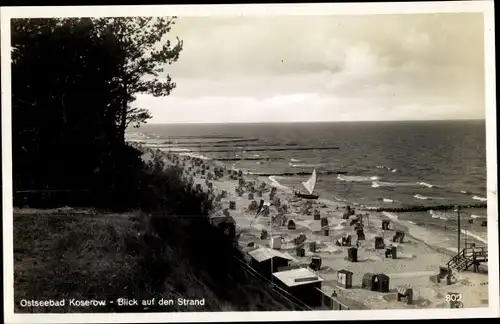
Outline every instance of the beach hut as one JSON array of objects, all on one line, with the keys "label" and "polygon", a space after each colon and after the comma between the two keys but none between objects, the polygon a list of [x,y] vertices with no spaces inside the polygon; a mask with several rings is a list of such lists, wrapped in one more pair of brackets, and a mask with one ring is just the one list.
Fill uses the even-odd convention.
[{"label": "beach hut", "polygon": [[373,290],[372,287],[376,277],[377,276],[373,273],[365,273],[362,278],[362,288],[365,289]]},{"label": "beach hut", "polygon": [[314,220],[319,220],[321,219],[320,210],[316,209],[314,211]]},{"label": "beach hut", "polygon": [[346,236],[342,237],[342,246],[351,246],[352,236],[350,235],[344,235]]},{"label": "beach hut", "polygon": [[254,211],[258,210],[258,203],[254,200],[252,200],[248,207],[249,212],[250,211]]},{"label": "beach hut", "polygon": [[305,234],[301,233],[299,236],[293,239],[295,245],[300,245],[304,244],[305,240],[306,242],[307,236],[306,238]]},{"label": "beach hut", "polygon": [[400,301],[405,300],[407,305],[411,305],[413,302],[413,289],[405,286],[398,288],[397,297],[397,301]]},{"label": "beach hut", "polygon": [[352,284],[353,272],[343,269],[342,269],[337,272],[337,282],[343,287],[347,289],[352,288]]},{"label": "beach hut", "polygon": [[362,230],[357,230],[357,239],[358,241],[365,240],[365,235],[363,230],[361,229]]},{"label": "beach hut", "polygon": [[289,220],[288,223],[288,230],[294,230],[296,229],[296,225],[294,221],[293,220]]},{"label": "beach hut", "polygon": [[438,279],[443,279],[448,276],[451,276],[452,274],[452,272],[450,268],[441,266],[439,268]]},{"label": "beach hut", "polygon": [[316,252],[317,245],[315,241],[311,242],[309,244],[309,250],[314,253]]},{"label": "beach hut", "polygon": [[278,286],[302,302],[311,307],[315,307],[320,306],[322,301],[321,286],[324,280],[308,268],[299,268],[273,273],[274,281]]},{"label": "beach hut", "polygon": [[329,236],[329,229],[324,229],[323,232],[324,236]]},{"label": "beach hut", "polygon": [[309,267],[315,271],[319,271],[321,269],[322,261],[321,257],[317,255],[313,255],[315,256],[312,256],[311,263],[310,261]]},{"label": "beach hut", "polygon": [[229,204],[229,209],[234,210],[236,209],[236,202],[234,201],[230,201]]},{"label": "beach hut", "polygon": [[393,259],[397,259],[397,247],[395,246],[390,246],[386,249],[385,254],[385,258],[387,258],[391,257]]},{"label": "beach hut", "polygon": [[405,236],[405,232],[401,231],[396,231],[395,235],[393,237],[393,242],[399,243],[403,243],[404,238]]},{"label": "beach hut", "polygon": [[300,247],[296,249],[296,255],[299,257],[305,257],[305,249],[301,247]]},{"label": "beach hut", "polygon": [[322,229],[324,227],[328,227],[329,223],[328,225],[328,219],[326,217],[322,217],[324,218],[321,218],[321,225]]},{"label": "beach hut", "polygon": [[251,259],[251,267],[266,278],[271,279],[272,273],[276,272],[279,268],[288,266],[292,258],[276,250],[268,248],[260,248],[249,252],[248,253]]},{"label": "beach hut", "polygon": [[281,236],[274,236],[270,238],[270,247],[273,249],[279,249],[281,248],[281,244],[282,238]]},{"label": "beach hut", "polygon": [[382,292],[385,293],[385,292],[389,292],[389,279],[390,279],[387,275],[383,274],[364,273],[362,280],[362,288],[371,290],[372,291]]},{"label": "beach hut", "polygon": [[358,249],[356,247],[352,247],[350,248],[349,248],[347,252],[348,252],[348,260],[352,262],[358,262]]},{"label": "beach hut", "polygon": [[385,247],[384,239],[382,237],[378,236],[376,237],[375,238],[375,249],[384,249]]}]

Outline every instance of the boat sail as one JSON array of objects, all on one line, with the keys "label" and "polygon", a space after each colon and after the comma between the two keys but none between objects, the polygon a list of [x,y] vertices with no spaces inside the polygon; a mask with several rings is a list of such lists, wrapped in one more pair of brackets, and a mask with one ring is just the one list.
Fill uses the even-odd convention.
[{"label": "boat sail", "polygon": [[313,172],[310,177],[306,182],[302,182],[303,185],[309,193],[309,194],[313,194],[313,193],[316,183],[317,178],[316,171],[314,168]]},{"label": "boat sail", "polygon": [[305,187],[308,192],[308,194],[303,194],[299,192],[296,192],[296,196],[301,198],[314,199],[318,199],[319,197],[318,195],[314,195],[313,193],[316,185],[317,177],[316,170],[314,169],[311,175],[307,181],[301,183]]}]

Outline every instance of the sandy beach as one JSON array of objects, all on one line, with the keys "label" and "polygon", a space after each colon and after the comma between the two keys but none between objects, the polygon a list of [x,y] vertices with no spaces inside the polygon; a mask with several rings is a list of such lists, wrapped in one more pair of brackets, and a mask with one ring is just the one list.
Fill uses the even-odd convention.
[{"label": "sandy beach", "polygon": [[[296,198],[291,191],[276,186],[272,179],[240,173],[216,161],[198,158],[188,154],[176,155],[164,152],[167,163],[177,163],[184,167],[186,177],[192,179],[194,186],[198,185],[205,191],[212,191],[214,197],[219,196],[220,202],[214,213],[221,215],[225,209],[235,221],[239,244],[244,251],[262,247],[270,247],[270,237],[281,237],[279,250],[293,258],[292,264],[307,266],[311,261],[313,254],[322,258],[322,265],[318,275],[324,279],[323,288],[325,292],[336,292],[338,298],[352,309],[360,308],[377,309],[412,308],[450,308],[449,302],[445,300],[447,293],[457,293],[462,295],[463,307],[485,307],[488,303],[488,286],[487,265],[483,264],[478,274],[470,270],[461,272],[453,271],[452,283],[448,286],[445,279],[439,283],[435,282],[440,266],[444,266],[451,258],[452,252],[434,247],[439,240],[432,231],[412,224],[404,224],[396,219],[385,218],[379,214],[354,209],[362,223],[365,239],[358,242],[358,262],[351,262],[348,258],[348,246],[341,246],[335,243],[350,234],[352,239],[351,246],[356,246],[356,231],[351,223],[355,216],[343,220],[344,204],[320,198],[308,202],[304,199]],[[388,294],[360,288],[364,273],[384,274],[390,277]],[[269,216],[264,215],[256,217],[257,211],[249,207],[253,200],[257,206],[261,199],[270,203],[270,192],[276,190],[274,197],[280,200],[281,206],[286,205],[286,209],[269,206]],[[337,272],[342,269],[353,272],[352,288],[346,289],[337,285]],[[397,300],[397,289],[403,286],[412,288],[414,296],[412,306]],[[375,237],[382,237],[385,247],[395,246],[397,253],[397,259],[385,258],[386,248],[375,249]],[[305,256],[297,256],[295,240],[302,234],[306,236],[302,244],[305,251]],[[396,243],[391,240],[396,232],[405,232],[403,243]],[[382,230],[383,220],[390,221],[389,230]],[[290,230],[287,225],[291,219],[297,228]],[[268,239],[261,239],[262,230],[268,231]],[[312,252],[309,247],[311,242],[316,242],[316,251]],[[214,168],[218,168],[220,177],[214,177]],[[260,198],[252,187],[263,191]],[[241,195],[236,192],[238,187],[242,188]],[[234,209],[230,208],[230,201],[235,203]],[[328,228],[328,236],[324,233]]]}]

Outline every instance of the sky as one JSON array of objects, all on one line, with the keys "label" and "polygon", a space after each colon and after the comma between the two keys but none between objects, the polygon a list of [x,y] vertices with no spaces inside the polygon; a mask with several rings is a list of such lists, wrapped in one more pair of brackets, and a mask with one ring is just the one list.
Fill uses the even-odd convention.
[{"label": "sky", "polygon": [[360,15],[356,16],[275,16],[247,17],[243,16],[179,17],[171,31],[171,37],[179,37],[185,43],[178,62],[166,67],[166,71],[178,85],[170,96],[157,98],[141,94],[137,96],[136,106],[149,109],[153,117],[150,123],[288,122],[408,120],[484,119],[484,67],[483,18],[481,13],[452,13],[446,14]]}]

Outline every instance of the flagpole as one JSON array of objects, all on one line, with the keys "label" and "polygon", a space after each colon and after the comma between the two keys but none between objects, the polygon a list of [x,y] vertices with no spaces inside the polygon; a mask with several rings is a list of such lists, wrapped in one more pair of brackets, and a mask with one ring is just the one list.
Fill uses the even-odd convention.
[{"label": "flagpole", "polygon": [[[270,232],[270,242],[271,248],[273,251],[274,247],[273,246],[274,242],[272,234],[272,217],[270,207],[269,205],[269,214],[270,224],[269,228]],[[271,257],[271,282],[273,282],[273,257]]]}]

